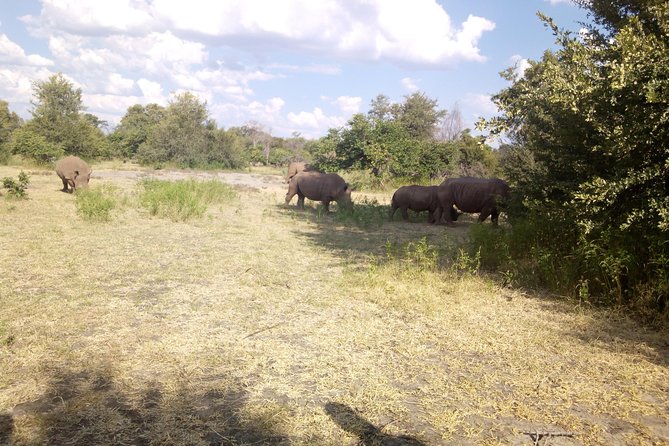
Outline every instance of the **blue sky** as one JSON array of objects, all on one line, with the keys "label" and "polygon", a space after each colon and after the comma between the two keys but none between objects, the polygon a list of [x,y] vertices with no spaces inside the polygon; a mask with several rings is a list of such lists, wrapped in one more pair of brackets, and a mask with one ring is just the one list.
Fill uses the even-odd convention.
[{"label": "blue sky", "polygon": [[0,0],[0,98],[10,103],[10,109],[28,119],[32,94],[31,81],[42,80],[60,71],[83,91],[84,104],[90,112],[115,125],[130,105],[153,103],[165,105],[176,92],[191,91],[205,101],[218,126],[226,128],[254,121],[276,136],[288,136],[297,131],[305,137],[322,137],[329,128],[344,125],[354,112],[367,112],[371,99],[383,93],[395,103],[417,90],[436,100],[443,110],[459,109],[467,126],[472,127],[478,116],[493,116],[495,109],[489,98],[507,85],[498,73],[516,63],[521,72],[528,59],[539,59],[544,51],[555,46],[553,36],[536,15],[538,10],[553,18],[559,27],[577,32],[586,18],[586,13],[567,0],[308,0]]}]

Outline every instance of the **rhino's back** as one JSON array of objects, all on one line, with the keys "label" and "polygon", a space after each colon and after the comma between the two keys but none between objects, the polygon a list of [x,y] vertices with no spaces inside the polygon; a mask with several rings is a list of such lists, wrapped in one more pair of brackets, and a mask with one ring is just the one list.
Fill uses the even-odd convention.
[{"label": "rhino's back", "polygon": [[461,211],[469,213],[480,212],[483,207],[489,205],[494,204],[497,196],[502,194],[505,185],[508,188],[503,180],[482,178],[465,177],[449,179],[441,184],[447,186],[455,204]]},{"label": "rhino's back", "polygon": [[298,187],[301,193],[311,200],[320,201],[327,199],[335,199],[341,197],[344,193],[347,187],[345,181],[338,174],[332,173],[325,173],[304,171],[298,174],[295,179],[298,183]]},{"label": "rhino's back", "polygon": [[81,159],[78,157],[70,155],[57,161],[55,166],[57,174],[62,178],[68,178],[76,171],[83,175],[87,174],[90,170],[89,166]]},{"label": "rhino's back", "polygon": [[394,194],[392,200],[393,205],[400,207],[407,207],[416,211],[428,210],[436,206],[437,192],[437,186],[430,186],[411,185],[400,187]]}]

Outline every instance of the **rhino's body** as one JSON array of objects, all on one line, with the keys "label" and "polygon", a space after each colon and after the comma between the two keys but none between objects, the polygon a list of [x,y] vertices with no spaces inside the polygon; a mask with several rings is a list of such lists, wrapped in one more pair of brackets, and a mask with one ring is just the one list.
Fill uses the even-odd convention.
[{"label": "rhino's body", "polygon": [[286,179],[286,183],[290,183],[291,179],[296,175],[301,172],[306,171],[316,171],[310,164],[303,162],[291,162],[288,167],[288,171]]},{"label": "rhino's body", "polygon": [[[438,195],[437,197],[438,186],[429,186],[412,185],[401,187],[393,194],[389,216],[391,221],[397,209],[401,209],[402,216],[404,220],[408,220],[408,210],[419,212],[428,211],[429,215],[428,222],[433,223],[438,222],[440,214]],[[451,218],[457,220],[458,213],[451,207]]]},{"label": "rhino's body", "polygon": [[[467,213],[480,213],[478,221],[483,222],[489,215],[494,225],[497,224],[499,213],[498,204],[500,199],[507,199],[510,194],[510,189],[507,183],[500,179],[494,178],[489,179],[481,178],[463,177],[461,178],[453,178],[445,180],[439,187],[437,193],[440,207],[443,209],[451,208],[454,204],[460,211]],[[444,217],[448,225],[454,224],[449,213],[444,213]]]},{"label": "rhino's body", "polygon": [[62,181],[63,185],[62,191],[67,192],[72,192],[78,187],[87,186],[89,182],[92,171],[86,162],[75,156],[68,156],[56,162],[55,166],[56,172]]},{"label": "rhino's body", "polygon": [[346,182],[338,175],[334,173],[325,173],[309,171],[303,171],[294,176],[289,183],[289,188],[285,200],[286,206],[290,202],[294,195],[298,194],[298,208],[304,208],[304,201],[305,197],[315,201],[320,201],[324,204],[326,211],[329,211],[329,205],[331,201],[344,202],[350,202],[351,196],[351,190]]}]

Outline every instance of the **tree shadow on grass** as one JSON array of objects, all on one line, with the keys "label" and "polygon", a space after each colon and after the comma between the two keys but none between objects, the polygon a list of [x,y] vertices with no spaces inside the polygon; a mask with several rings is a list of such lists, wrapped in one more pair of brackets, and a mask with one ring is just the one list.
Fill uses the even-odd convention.
[{"label": "tree shadow on grass", "polygon": [[129,444],[139,446],[153,444],[173,444],[218,446],[259,444],[270,445],[289,445],[289,439],[280,433],[270,416],[251,416],[243,410],[248,402],[247,393],[239,386],[226,389],[201,387],[164,390],[158,382],[141,389],[121,390],[108,370],[102,370],[75,372],[59,369],[53,374],[49,389],[38,399],[16,405],[10,415],[0,415],[0,444],[101,445]]},{"label": "tree shadow on grass", "polygon": [[368,446],[426,446],[425,444],[413,437],[401,435],[402,436],[395,436],[382,432],[382,428],[378,428],[355,412],[353,409],[346,405],[334,402],[328,402],[325,406],[325,411],[338,426],[344,430],[358,437],[361,445]]}]

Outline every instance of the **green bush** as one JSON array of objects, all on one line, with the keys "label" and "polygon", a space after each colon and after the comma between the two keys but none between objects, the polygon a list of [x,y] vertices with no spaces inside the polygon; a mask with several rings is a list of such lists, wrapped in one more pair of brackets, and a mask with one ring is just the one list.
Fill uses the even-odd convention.
[{"label": "green bush", "polygon": [[378,227],[382,226],[385,221],[387,221],[389,209],[388,205],[380,205],[376,199],[369,199],[365,197],[348,206],[344,205],[337,207],[337,212],[333,214],[335,221],[345,224],[353,224],[362,228]]},{"label": "green bush", "polygon": [[32,130],[29,125],[27,125],[13,132],[9,145],[13,153],[29,158],[43,164],[49,164],[56,160],[64,155],[64,151],[61,146],[50,142],[43,136]]},{"label": "green bush", "polygon": [[109,185],[103,185],[102,187],[94,188],[81,188],[76,190],[75,204],[78,213],[84,220],[92,222],[106,222],[112,220],[112,211],[118,207],[117,189]]},{"label": "green bush", "polygon": [[211,203],[220,203],[231,199],[236,196],[235,191],[229,186],[217,180],[202,181],[190,180],[170,181],[147,179],[140,183],[141,190],[139,200],[141,206],[148,210],[151,215],[167,218],[177,221],[184,221],[194,218],[202,217]]},{"label": "green bush", "polygon": [[7,189],[8,197],[15,198],[27,198],[27,194],[26,190],[29,183],[29,177],[22,170],[18,176],[18,181],[16,181],[10,177],[6,177],[2,179],[3,188]]}]

